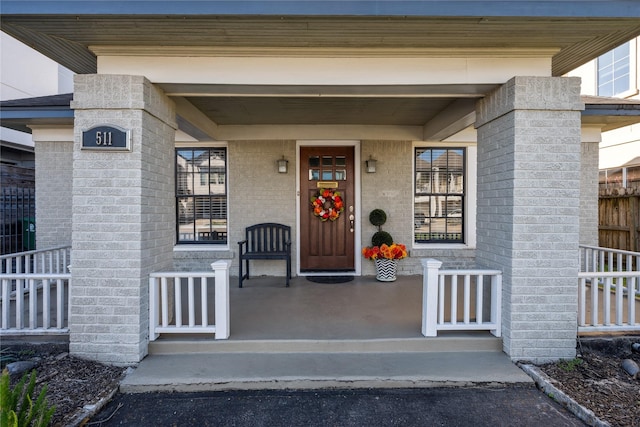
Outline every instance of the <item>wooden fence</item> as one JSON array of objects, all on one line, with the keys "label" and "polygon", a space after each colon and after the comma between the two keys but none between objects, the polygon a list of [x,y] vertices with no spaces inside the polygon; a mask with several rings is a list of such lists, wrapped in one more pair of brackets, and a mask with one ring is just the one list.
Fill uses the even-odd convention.
[{"label": "wooden fence", "polygon": [[603,195],[601,194],[599,198],[599,246],[607,248],[618,249],[635,252],[640,250],[640,194],[633,192],[635,194]]}]

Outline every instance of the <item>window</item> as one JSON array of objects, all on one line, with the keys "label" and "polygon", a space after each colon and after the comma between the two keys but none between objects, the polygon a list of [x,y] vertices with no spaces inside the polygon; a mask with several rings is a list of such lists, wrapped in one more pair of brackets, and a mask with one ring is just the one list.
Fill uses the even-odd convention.
[{"label": "window", "polygon": [[611,97],[619,95],[631,89],[630,84],[630,41],[607,53],[598,58],[597,63],[598,73],[597,77],[598,83],[598,95]]},{"label": "window", "polygon": [[226,148],[178,148],[176,152],[176,205],[177,243],[188,243],[227,244],[227,200],[226,177]]},{"label": "window", "polygon": [[417,147],[415,151],[415,181],[414,204],[414,243],[464,243],[464,209],[465,187],[464,179],[465,148],[423,148]]}]

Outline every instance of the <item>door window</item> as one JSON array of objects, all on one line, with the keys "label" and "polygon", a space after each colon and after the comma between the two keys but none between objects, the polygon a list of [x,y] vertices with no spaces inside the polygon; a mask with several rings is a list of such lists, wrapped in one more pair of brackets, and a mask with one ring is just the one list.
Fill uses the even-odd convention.
[{"label": "door window", "polygon": [[346,156],[309,156],[308,160],[309,170],[308,176],[309,181],[346,181],[347,177]]}]

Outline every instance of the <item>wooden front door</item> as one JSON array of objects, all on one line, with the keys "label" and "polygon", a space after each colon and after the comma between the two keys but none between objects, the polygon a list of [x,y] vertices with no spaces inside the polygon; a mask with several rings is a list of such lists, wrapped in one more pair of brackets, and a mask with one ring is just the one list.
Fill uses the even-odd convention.
[{"label": "wooden front door", "polygon": [[[300,272],[323,271],[355,271],[354,245],[355,207],[354,147],[300,147],[300,189],[301,193],[300,226]],[[328,219],[324,221],[315,214],[311,201],[313,197],[318,195],[319,189],[328,189],[334,193],[338,192],[344,204],[344,209],[335,220]]]}]

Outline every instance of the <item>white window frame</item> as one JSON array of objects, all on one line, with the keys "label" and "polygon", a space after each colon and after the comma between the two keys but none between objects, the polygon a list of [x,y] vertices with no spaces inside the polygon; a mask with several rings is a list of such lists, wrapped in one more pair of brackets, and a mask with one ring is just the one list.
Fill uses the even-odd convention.
[{"label": "white window frame", "polygon": [[[230,210],[229,199],[231,184],[230,174],[229,147],[227,141],[215,142],[181,142],[175,141],[174,150],[184,148],[200,148],[204,149],[215,148],[226,148],[226,175],[227,197],[227,225],[228,235],[231,228],[229,212]],[[228,237],[226,244],[208,244],[200,243],[196,244],[190,243],[179,243],[176,241],[174,245],[174,252],[195,251],[208,251],[213,252],[224,251],[228,251],[230,247],[230,242]],[[176,214],[174,216],[174,228],[177,220]],[[173,198],[176,199],[176,190],[174,187],[174,193]],[[175,163],[175,153],[173,160]]]},{"label": "white window frame", "polygon": [[463,197],[464,211],[463,225],[464,230],[463,243],[416,243],[415,241],[413,221],[415,216],[415,191],[411,192],[412,201],[411,230],[412,228],[411,240],[413,249],[471,249],[476,247],[476,225],[477,203],[477,144],[458,142],[454,143],[448,142],[428,142],[414,141],[412,149],[412,180],[415,180],[416,173],[415,152],[415,148],[446,148],[450,149],[463,148],[466,150],[465,178],[465,193]]}]

